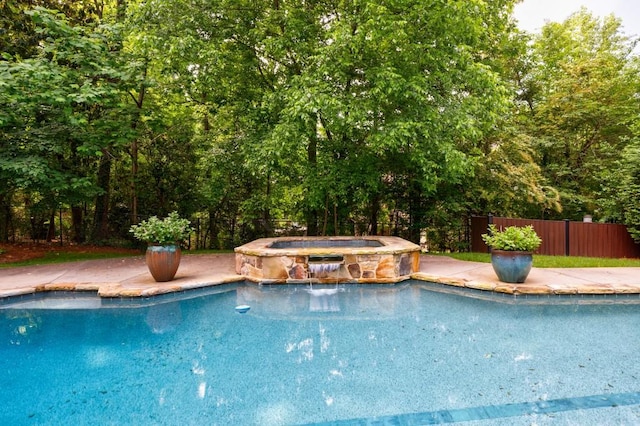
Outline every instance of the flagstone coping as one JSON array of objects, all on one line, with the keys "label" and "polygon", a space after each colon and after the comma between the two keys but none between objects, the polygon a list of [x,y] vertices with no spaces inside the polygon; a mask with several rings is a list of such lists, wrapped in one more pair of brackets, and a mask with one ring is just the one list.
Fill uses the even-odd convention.
[{"label": "flagstone coping", "polygon": [[[88,261],[70,264],[0,270],[0,299],[49,291],[63,291],[96,292],[99,296],[107,298],[126,297],[147,297],[219,285],[247,281],[245,276],[233,273],[235,262],[233,254],[213,255],[189,255],[183,257],[183,263],[174,280],[166,283],[156,283],[147,271],[143,257],[117,261],[112,260]],[[422,255],[420,261],[420,272],[413,273],[405,278],[441,285],[452,288],[466,288],[480,291],[515,295],[621,295],[640,294],[640,268],[600,268],[577,270],[532,270],[533,278],[522,284],[509,284],[498,281],[493,275],[489,265],[457,261],[439,256]],[[382,285],[394,283],[375,280],[370,282]]]},{"label": "flagstone coping", "polygon": [[516,295],[571,295],[586,294],[593,295],[598,294],[602,295],[613,294],[640,294],[640,284],[623,284],[617,283],[613,284],[585,283],[549,284],[530,284],[528,283],[514,284],[498,282],[487,282],[454,278],[441,277],[420,272],[411,275],[412,279],[436,283],[451,286]]}]

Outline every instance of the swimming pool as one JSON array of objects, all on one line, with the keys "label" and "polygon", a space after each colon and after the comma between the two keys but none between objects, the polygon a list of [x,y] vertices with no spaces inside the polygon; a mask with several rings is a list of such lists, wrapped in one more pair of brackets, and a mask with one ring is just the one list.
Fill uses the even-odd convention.
[{"label": "swimming pool", "polygon": [[[640,422],[640,308],[640,297],[568,297],[520,298],[469,291],[443,292],[428,283],[407,282],[388,286],[258,286],[254,284],[236,284],[148,299],[112,300],[79,294],[71,298],[65,294],[16,299],[0,311],[0,387],[3,399],[0,424],[251,424],[268,425],[321,423],[344,424],[426,424],[466,418],[472,424],[587,424],[635,424]],[[245,315],[234,311],[242,303],[252,307]]]}]

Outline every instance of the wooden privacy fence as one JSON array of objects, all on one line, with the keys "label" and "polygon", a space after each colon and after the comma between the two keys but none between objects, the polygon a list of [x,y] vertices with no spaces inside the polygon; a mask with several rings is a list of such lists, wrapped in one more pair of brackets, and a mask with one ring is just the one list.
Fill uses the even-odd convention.
[{"label": "wooden privacy fence", "polygon": [[640,258],[640,245],[634,242],[624,225],[585,222],[521,219],[487,216],[472,216],[471,221],[471,252],[487,252],[488,248],[480,236],[487,232],[487,228],[490,221],[500,229],[509,226],[521,226],[532,225],[542,240],[542,244],[536,253],[547,255],[559,255],[616,258]]}]

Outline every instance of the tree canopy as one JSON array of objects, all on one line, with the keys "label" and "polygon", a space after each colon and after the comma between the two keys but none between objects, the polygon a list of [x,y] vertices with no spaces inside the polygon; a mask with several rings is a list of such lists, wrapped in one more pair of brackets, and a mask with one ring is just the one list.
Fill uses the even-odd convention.
[{"label": "tree canopy", "polygon": [[537,56],[537,64],[532,75],[540,89],[533,98],[532,130],[538,141],[535,146],[539,156],[539,162],[551,184],[561,191],[565,217],[579,219],[586,213],[603,215],[596,199],[606,175],[634,135],[633,126],[639,117],[638,88],[640,73],[637,57],[632,56],[635,44],[620,32],[620,20],[612,16],[598,20],[582,8],[561,24],[549,23],[534,44],[533,54]]},{"label": "tree canopy", "polygon": [[[469,215],[482,214],[580,218],[584,213],[638,227],[637,169],[639,69],[634,40],[621,34],[620,21],[612,16],[601,20],[582,9],[562,23],[549,23],[538,36],[518,32],[511,14],[515,0],[450,2],[424,0],[342,1],[157,0],[153,2],[119,1],[109,2],[42,2],[30,9],[25,1],[10,9],[0,43],[4,58],[0,62],[0,238],[7,239],[21,233],[37,239],[58,208],[68,211],[68,231],[77,242],[126,239],[129,225],[145,218],[177,210],[198,220],[202,247],[230,247],[254,238],[288,231],[315,234],[393,233],[417,241],[425,231],[437,249],[464,249],[461,231]],[[18,222],[28,217],[28,231]]]}]

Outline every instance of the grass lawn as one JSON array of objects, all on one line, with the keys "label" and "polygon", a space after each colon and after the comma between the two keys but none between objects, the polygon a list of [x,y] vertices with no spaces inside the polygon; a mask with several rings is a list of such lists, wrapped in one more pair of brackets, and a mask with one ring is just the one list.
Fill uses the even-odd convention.
[{"label": "grass lawn", "polygon": [[[125,250],[109,252],[105,251],[85,252],[68,251],[63,248],[58,249],[54,248],[38,257],[20,261],[4,263],[0,262],[0,269],[10,267],[41,265],[96,259],[102,259],[132,256],[144,256],[144,251]],[[640,267],[640,259],[620,259],[577,257],[556,256],[534,255],[534,266],[542,268],[573,268],[596,267]],[[490,263],[490,255],[486,253],[432,253],[430,254],[447,256],[457,259],[467,261]],[[199,250],[191,251],[183,250],[183,255],[202,254],[234,253],[230,250]],[[2,253],[0,248],[0,258]]]},{"label": "grass lawn", "polygon": [[[137,250],[125,249],[118,251],[118,249],[112,249],[109,251],[92,248],[93,251],[67,251],[64,247],[58,248],[54,247],[50,250],[43,253],[37,257],[27,258],[23,260],[8,262],[4,263],[0,261],[0,269],[5,268],[51,264],[79,261],[101,259],[129,257],[132,256],[144,256],[144,250]],[[233,251],[211,250],[201,250],[191,251],[183,250],[182,255],[203,254],[228,253],[233,253]],[[0,249],[0,258],[2,255],[3,250]]]},{"label": "grass lawn", "polygon": [[[599,258],[568,256],[559,256],[533,255],[533,263],[534,267],[547,268],[575,268],[598,267],[640,267],[640,259],[621,259]],[[490,254],[486,253],[468,253],[436,253],[434,254],[448,256],[457,259],[467,261],[490,263]]]},{"label": "grass lawn", "polygon": [[[125,253],[79,253],[57,252],[53,251],[45,254],[44,256],[15,262],[5,263],[0,263],[0,269],[4,268],[41,265],[46,264],[52,264],[70,262],[88,260],[114,258],[118,258],[131,256],[135,256],[135,254]],[[137,254],[141,255],[142,253]]]}]

